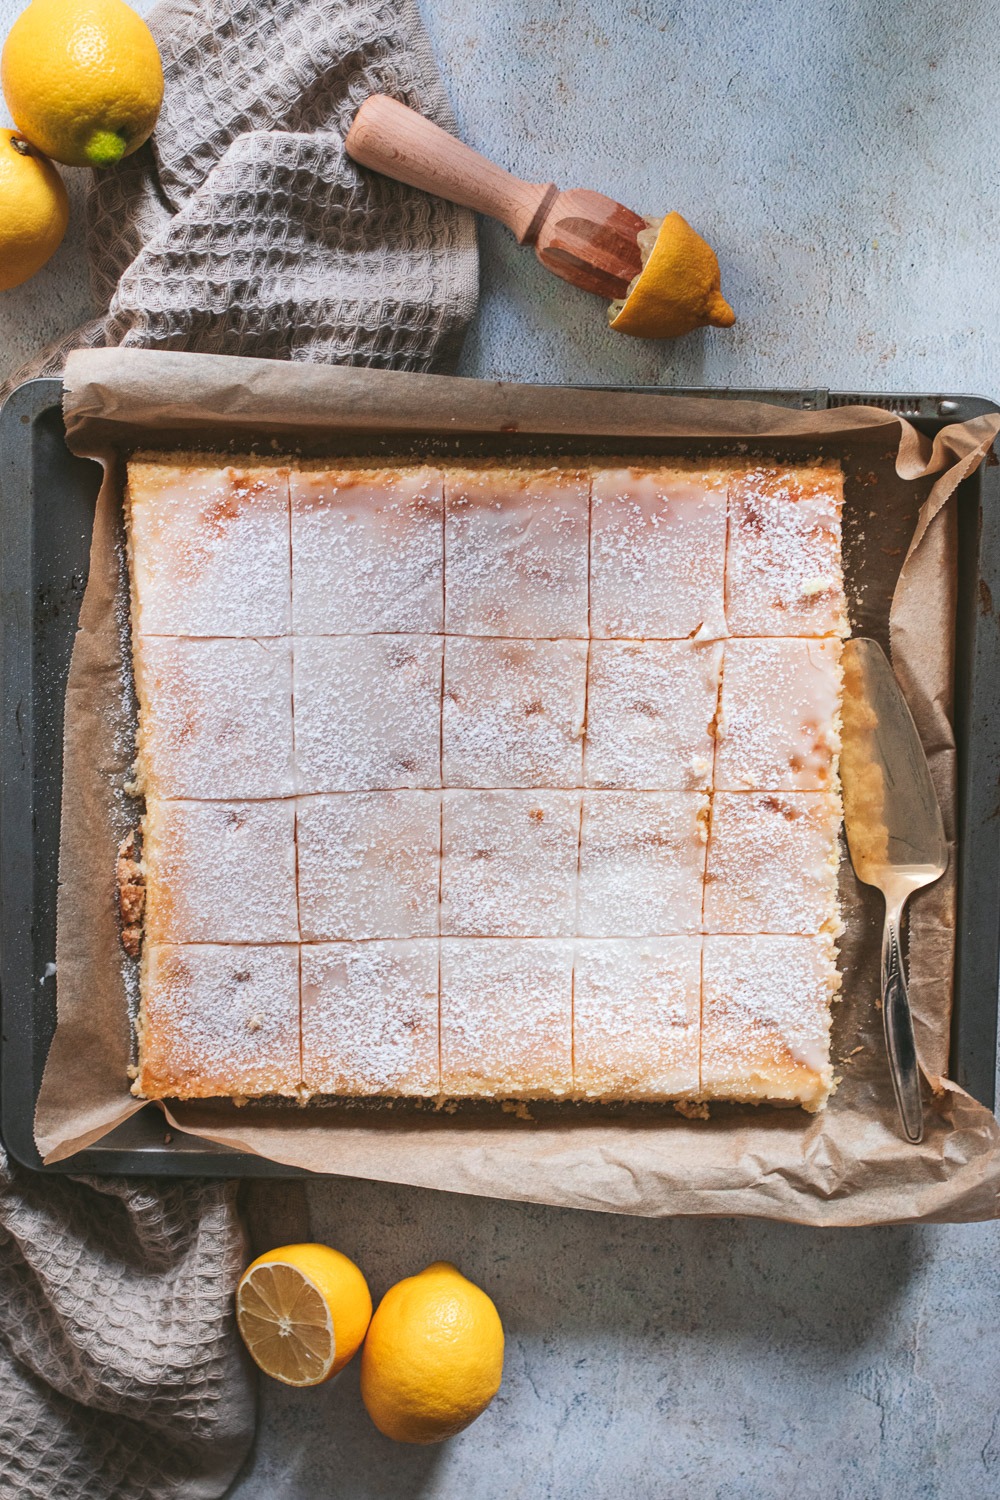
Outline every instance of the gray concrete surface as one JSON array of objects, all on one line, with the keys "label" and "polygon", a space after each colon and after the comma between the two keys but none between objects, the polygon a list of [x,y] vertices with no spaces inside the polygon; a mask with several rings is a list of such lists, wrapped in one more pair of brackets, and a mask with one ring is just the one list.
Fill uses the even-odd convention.
[{"label": "gray concrete surface", "polygon": [[[603,329],[601,305],[553,280],[498,227],[483,228],[483,305],[463,356],[463,373],[556,380],[1000,392],[995,353],[1000,311],[1000,217],[992,56],[1000,15],[996,0],[904,5],[888,0],[661,0],[421,0],[466,139],[528,177],[599,188],[649,212],[678,207],[717,246],[739,325],[665,346],[628,343]],[[233,1490],[234,1500],[546,1500],[659,1500],[774,1500],[793,1493],[807,1500],[993,1500],[1000,1492],[1000,1229],[995,1225],[818,1232],[756,1222],[648,1222],[462,1198],[352,1180],[312,1188],[314,1232],[360,1259],[376,1293],[433,1258],[453,1258],[496,1297],[510,1337],[503,1390],[481,1422],[443,1448],[404,1450],[379,1437],[362,1412],[353,1367],[329,1387],[300,1394],[266,1386],[255,1460]],[[0,298],[0,371],[9,370],[89,312],[79,218],[52,265],[24,289]],[[0,0],[0,34],[22,1]]]},{"label": "gray concrete surface", "polygon": [[480,1420],[456,1439],[435,1449],[404,1449],[381,1437],[365,1418],[353,1364],[330,1387],[303,1394],[270,1385],[263,1393],[261,1434],[251,1472],[233,1490],[233,1500],[667,1500],[934,1500],[953,1495],[982,1500],[1000,1495],[1000,1438],[996,1336],[1000,1289],[996,1225],[832,1232],[748,1221],[640,1221],[345,1181],[313,1191],[314,1231],[344,1249],[369,1271],[376,1297],[398,1278],[437,1258],[451,1257],[495,1296],[509,1339],[501,1394]]}]

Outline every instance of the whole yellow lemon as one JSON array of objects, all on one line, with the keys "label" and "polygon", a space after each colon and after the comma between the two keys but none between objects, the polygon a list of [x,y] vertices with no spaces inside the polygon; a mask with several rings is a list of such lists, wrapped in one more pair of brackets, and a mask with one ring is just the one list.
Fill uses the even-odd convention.
[{"label": "whole yellow lemon", "polygon": [[438,1262],[393,1286],[384,1296],[372,1319],[362,1352],[361,1394],[369,1414],[381,1432],[398,1441],[428,1445],[454,1435],[478,1417],[496,1394],[502,1377],[504,1338],[501,1321],[492,1300],[448,1262]]},{"label": "whole yellow lemon", "polygon": [[108,167],[136,150],[149,136],[155,125],[163,97],[163,71],[156,44],[145,22],[122,0],[32,0],[11,27],[0,61],[3,93],[17,128],[38,148],[57,161],[74,166]]},{"label": "whole yellow lemon", "polygon": [[70,214],[67,192],[60,176],[50,161],[26,142],[16,131],[0,130],[0,291],[16,287],[34,275],[56,250],[64,236]]}]

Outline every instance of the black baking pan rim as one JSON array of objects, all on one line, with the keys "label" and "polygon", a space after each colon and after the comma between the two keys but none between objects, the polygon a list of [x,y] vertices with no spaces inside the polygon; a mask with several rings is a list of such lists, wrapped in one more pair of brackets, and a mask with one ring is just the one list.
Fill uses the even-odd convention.
[{"label": "black baking pan rim", "polygon": [[[99,480],[99,467],[70,453],[64,441],[61,380],[46,378],[27,382],[13,392],[0,413],[0,674],[3,705],[0,780],[0,1132],[11,1155],[27,1167],[41,1168],[32,1130],[35,1103],[55,1016],[54,973],[55,895],[61,772],[62,709],[70,652],[87,573],[91,521]],[[995,1103],[998,968],[1000,964],[1000,583],[1000,470],[993,456],[965,483],[959,513],[959,588],[955,684],[956,732],[959,749],[959,871],[956,985],[952,1032],[952,1076],[989,1108]],[[149,1105],[98,1143],[44,1171],[126,1175],[288,1177],[306,1173],[167,1129],[161,1111]],[[832,392],[821,388],[768,390],[603,386],[599,389],[758,401],[815,411],[853,404],[877,405],[932,434],[945,425],[1000,411],[990,398],[947,394]]]}]

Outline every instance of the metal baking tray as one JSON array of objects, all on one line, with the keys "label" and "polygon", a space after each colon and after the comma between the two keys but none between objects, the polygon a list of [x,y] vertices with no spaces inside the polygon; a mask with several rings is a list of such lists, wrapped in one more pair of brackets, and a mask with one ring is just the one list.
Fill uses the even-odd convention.
[{"label": "metal baking tray", "polygon": [[[3,684],[0,747],[0,1132],[12,1157],[33,1168],[41,1167],[32,1132],[35,1102],[55,1021],[55,927],[62,765],[63,707],[71,650],[85,585],[99,467],[70,453],[63,434],[61,381],[43,378],[19,386],[0,411],[0,675]],[[998,974],[1000,959],[1000,467],[991,459],[963,484],[958,495],[959,555],[958,624],[955,697],[959,760],[959,913],[951,1075],[980,1101],[993,1108],[996,1075]],[[274,1177],[306,1175],[266,1160],[165,1131],[162,1113],[150,1105],[91,1148],[45,1171],[109,1174]],[[848,394],[821,390],[704,390],[663,392],[762,401],[810,411],[857,403],[875,405],[905,417],[930,436],[947,424],[1000,410],[992,400],[966,396]]]}]

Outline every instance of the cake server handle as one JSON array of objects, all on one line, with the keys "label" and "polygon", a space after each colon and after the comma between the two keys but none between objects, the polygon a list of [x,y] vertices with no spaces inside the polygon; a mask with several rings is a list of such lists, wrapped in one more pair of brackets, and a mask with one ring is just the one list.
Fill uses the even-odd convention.
[{"label": "cake server handle", "polygon": [[908,1141],[918,1143],[922,1140],[924,1127],[919,1068],[900,940],[900,925],[905,898],[895,903],[887,902],[881,954],[881,976],[883,1023],[892,1081],[902,1128]]}]

